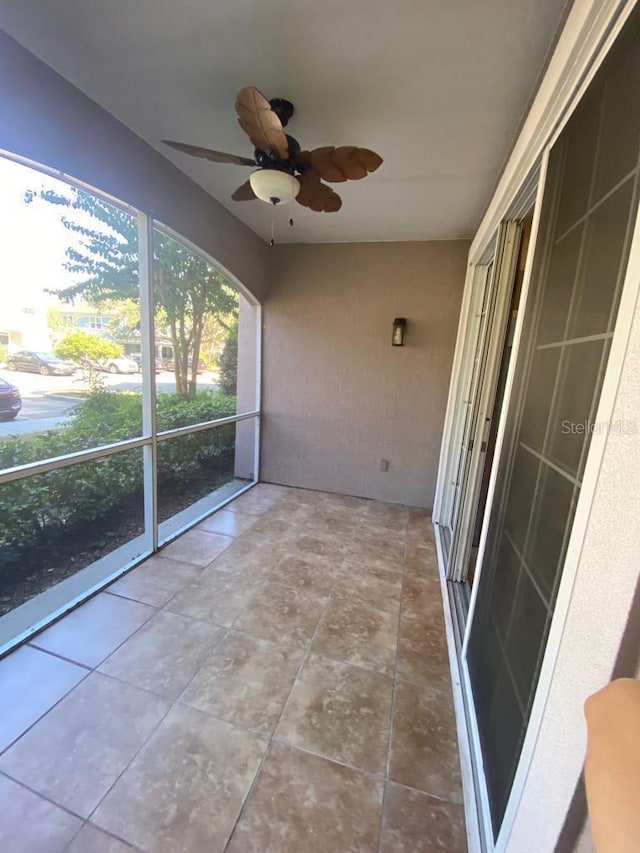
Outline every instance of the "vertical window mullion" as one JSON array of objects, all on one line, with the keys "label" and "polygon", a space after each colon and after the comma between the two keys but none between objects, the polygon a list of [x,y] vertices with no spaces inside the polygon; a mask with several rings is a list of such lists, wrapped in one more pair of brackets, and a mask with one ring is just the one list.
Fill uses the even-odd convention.
[{"label": "vertical window mullion", "polygon": [[261,471],[261,437],[262,415],[262,348],[263,344],[262,325],[262,306],[258,304],[256,312],[256,392],[255,407],[260,413],[255,422],[254,447],[254,481],[259,483]]},{"label": "vertical window mullion", "polygon": [[145,214],[138,214],[139,249],[140,315],[142,383],[143,436],[150,439],[150,444],[144,447],[144,504],[145,528],[147,535],[151,534],[152,550],[156,552],[158,545],[157,473],[156,377],[155,368],[155,335],[154,312],[153,267],[153,220]]}]

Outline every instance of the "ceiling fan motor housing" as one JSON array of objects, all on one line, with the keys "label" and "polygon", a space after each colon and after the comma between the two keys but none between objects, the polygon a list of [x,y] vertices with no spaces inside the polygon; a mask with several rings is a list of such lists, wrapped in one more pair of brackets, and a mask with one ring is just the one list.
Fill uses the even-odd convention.
[{"label": "ceiling fan motor housing", "polygon": [[288,134],[286,136],[289,153],[289,158],[285,160],[267,150],[256,148],[254,152],[254,157],[257,164],[264,168],[274,168],[294,174],[298,167],[294,164],[295,156],[300,152],[301,148],[297,140]]},{"label": "ceiling fan motor housing", "polygon": [[295,110],[294,105],[288,100],[281,98],[274,98],[269,100],[269,104],[280,120],[280,121],[284,128],[293,115]]}]

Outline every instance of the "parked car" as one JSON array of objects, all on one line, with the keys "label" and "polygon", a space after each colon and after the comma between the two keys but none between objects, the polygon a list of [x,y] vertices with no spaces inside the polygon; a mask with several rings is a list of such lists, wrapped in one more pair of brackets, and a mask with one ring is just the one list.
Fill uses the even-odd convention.
[{"label": "parked car", "polygon": [[14,420],[22,408],[22,399],[18,387],[0,377],[0,420]]},{"label": "parked car", "polygon": [[[175,360],[167,360],[162,362],[164,369],[168,371],[175,372]],[[196,371],[197,374],[202,374],[204,369],[202,361],[198,360]],[[191,373],[193,362],[193,360],[190,356],[188,359],[188,369]]]},{"label": "parked car", "polygon": [[[128,357],[135,362],[137,366],[137,370],[140,374],[142,371],[142,359],[141,355],[135,354]],[[163,370],[163,366],[161,360],[156,358],[155,361],[155,373],[157,374]]]},{"label": "parked car", "polygon": [[77,370],[77,366],[73,364],[62,360],[52,353],[29,351],[21,351],[7,356],[7,369],[12,371],[17,370],[36,372],[42,375],[71,375]]},{"label": "parked car", "polygon": [[107,371],[112,374],[130,374],[138,372],[138,364],[130,357],[121,356],[107,360],[101,363],[101,369]]}]

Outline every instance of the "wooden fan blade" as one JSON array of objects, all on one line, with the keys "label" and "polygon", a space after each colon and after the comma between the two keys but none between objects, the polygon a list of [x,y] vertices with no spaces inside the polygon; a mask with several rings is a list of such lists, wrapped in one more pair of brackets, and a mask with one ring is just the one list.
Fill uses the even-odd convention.
[{"label": "wooden fan blade", "polygon": [[339,195],[325,185],[321,185],[329,192],[324,192],[321,199],[317,199],[315,204],[311,204],[311,209],[318,212],[336,212],[340,210],[342,206],[342,201]]},{"label": "wooden fan blade", "polygon": [[167,140],[162,140],[164,144],[186,154],[206,159],[214,162],[250,166],[256,166],[255,160],[239,156],[179,142]]},{"label": "wooden fan blade", "polygon": [[237,188],[231,196],[232,199],[236,201],[241,201],[254,200],[257,198],[253,192],[249,179],[242,184],[242,185]]},{"label": "wooden fan blade", "polygon": [[368,149],[351,146],[345,146],[339,147],[327,146],[309,151],[302,151],[296,155],[296,162],[310,165],[315,172],[323,179],[332,182],[341,182],[361,179],[377,169],[383,161],[379,155]]},{"label": "wooden fan blade", "polygon": [[300,190],[296,199],[298,203],[317,212],[336,212],[342,207],[342,202],[339,196],[328,186],[322,183],[318,174],[309,169],[302,174],[298,179],[300,183]]},{"label": "wooden fan blade", "polygon": [[238,92],[235,104],[238,120],[240,125],[256,148],[267,151],[271,151],[282,159],[288,159],[289,155],[287,139],[282,127],[281,121],[271,107],[268,100],[254,87],[245,87]]}]

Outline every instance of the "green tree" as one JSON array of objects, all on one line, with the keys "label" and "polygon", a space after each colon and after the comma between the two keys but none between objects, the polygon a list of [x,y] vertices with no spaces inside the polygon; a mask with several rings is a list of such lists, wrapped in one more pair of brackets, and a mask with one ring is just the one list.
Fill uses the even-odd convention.
[{"label": "green tree", "polygon": [[116,358],[122,354],[122,347],[115,343],[104,338],[79,330],[75,330],[63,337],[55,348],[55,353],[58,357],[78,363],[83,363],[88,361],[93,363],[112,358]]},{"label": "green tree", "polygon": [[235,395],[237,391],[238,348],[238,347],[238,332],[237,323],[230,330],[219,359],[220,377],[220,387],[224,394],[231,395]]},{"label": "green tree", "polygon": [[140,337],[140,305],[138,300],[128,299],[114,301],[106,300],[102,303],[102,307],[108,312],[111,318],[108,325],[108,330],[113,337],[130,339]]},{"label": "green tree", "polygon": [[66,327],[63,314],[58,310],[50,306],[47,309],[47,325],[50,331],[57,333],[63,332],[68,327]]},{"label": "green tree", "polygon": [[201,352],[207,366],[211,368],[217,368],[219,365],[219,360],[222,353],[229,334],[237,327],[238,317],[237,310],[232,313],[222,317],[209,317],[206,319],[202,337]]},{"label": "green tree", "polygon": [[[66,212],[61,215],[63,225],[77,236],[76,244],[68,247],[66,269],[79,278],[76,284],[55,292],[62,299],[70,301],[79,296],[95,305],[124,300],[138,301],[138,231],[136,218],[85,191],[70,188],[67,196],[50,190],[28,191],[25,195],[26,204],[38,199],[60,207]],[[215,317],[224,328],[238,313],[238,295],[223,275],[185,246],[155,230],[153,252],[153,280],[156,304],[156,325],[167,329],[174,349],[176,390],[184,398],[193,399],[196,393],[198,364],[205,325],[208,317]]]}]

